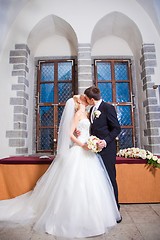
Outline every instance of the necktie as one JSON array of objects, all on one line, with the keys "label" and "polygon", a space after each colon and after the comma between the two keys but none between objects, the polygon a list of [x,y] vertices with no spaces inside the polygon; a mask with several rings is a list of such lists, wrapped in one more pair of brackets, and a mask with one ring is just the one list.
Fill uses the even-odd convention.
[{"label": "necktie", "polygon": [[91,123],[93,123],[94,117],[94,113],[96,109],[95,105],[92,110],[91,117]]}]

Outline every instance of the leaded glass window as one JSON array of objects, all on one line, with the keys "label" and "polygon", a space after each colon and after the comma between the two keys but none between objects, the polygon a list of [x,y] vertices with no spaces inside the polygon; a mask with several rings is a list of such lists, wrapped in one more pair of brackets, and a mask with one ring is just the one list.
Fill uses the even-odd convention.
[{"label": "leaded glass window", "polygon": [[97,59],[99,60],[95,60],[95,83],[99,88],[101,92],[102,99],[107,102],[114,105],[116,109],[119,122],[121,126],[121,132],[118,137],[119,139],[119,148],[123,148],[132,147],[135,145],[134,139],[134,120],[132,94],[132,84],[131,77],[130,60],[101,60]]},{"label": "leaded glass window", "polygon": [[55,153],[57,144],[58,130],[59,124],[64,107],[65,103],[76,91],[75,86],[75,65],[74,60],[54,60],[50,61],[39,61],[37,73],[38,77],[37,98],[37,141],[37,152],[48,152]]}]

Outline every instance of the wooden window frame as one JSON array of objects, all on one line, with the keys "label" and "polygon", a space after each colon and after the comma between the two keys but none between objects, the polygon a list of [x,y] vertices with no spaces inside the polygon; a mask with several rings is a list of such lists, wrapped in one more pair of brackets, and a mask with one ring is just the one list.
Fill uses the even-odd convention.
[{"label": "wooden window frame", "polygon": [[[129,59],[94,59],[94,82],[95,86],[98,86],[98,82],[102,83],[104,82],[111,83],[112,85],[112,96],[113,102],[107,102],[109,103],[116,107],[119,106],[131,106],[131,120],[132,124],[127,126],[125,125],[121,125],[121,128],[126,129],[132,129],[132,138],[133,146],[135,146],[135,130],[134,111],[134,107],[135,109],[134,102],[134,97],[132,89],[132,83],[131,64],[131,60]],[[116,84],[117,82],[120,83],[122,82],[129,83],[130,101],[131,102],[116,102]],[[104,80],[98,81],[97,74],[97,69],[96,64],[97,62],[106,63],[108,63],[107,62],[111,64],[111,80],[109,81]],[[127,63],[128,67],[128,80],[120,80],[116,81],[115,79],[114,68],[115,63]]]},{"label": "wooden window frame", "polygon": [[[58,102],[58,84],[59,82],[64,83],[62,82],[69,83],[67,82],[72,83],[72,95],[76,94],[77,92],[77,86],[76,81],[75,70],[76,66],[75,59],[55,59],[51,60],[38,60],[37,71],[37,85],[36,104],[36,152],[39,153],[49,153],[54,154],[56,151],[57,146],[58,130],[58,107],[60,106],[64,106],[66,102]],[[54,140],[53,150],[47,150],[39,149],[40,137],[40,130],[43,129],[53,129],[53,135],[54,133],[53,142]],[[53,106],[54,108],[53,117],[54,121],[52,126],[41,126],[40,123],[40,117],[39,108],[43,106]],[[54,84],[54,98],[53,103],[40,103],[40,88],[41,84],[46,84],[44,83],[50,84]],[[63,62],[72,62],[72,80],[62,80],[58,81],[58,64]],[[41,81],[41,69],[43,64],[47,64],[48,63],[53,63],[54,65],[54,80],[52,81]]]}]

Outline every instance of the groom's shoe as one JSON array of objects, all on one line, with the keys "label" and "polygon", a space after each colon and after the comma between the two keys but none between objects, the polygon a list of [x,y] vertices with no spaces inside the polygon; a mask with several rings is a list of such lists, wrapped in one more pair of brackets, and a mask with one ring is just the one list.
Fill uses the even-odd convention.
[{"label": "groom's shoe", "polygon": [[122,215],[121,217],[118,221],[117,219],[117,223],[120,223],[122,220]]}]

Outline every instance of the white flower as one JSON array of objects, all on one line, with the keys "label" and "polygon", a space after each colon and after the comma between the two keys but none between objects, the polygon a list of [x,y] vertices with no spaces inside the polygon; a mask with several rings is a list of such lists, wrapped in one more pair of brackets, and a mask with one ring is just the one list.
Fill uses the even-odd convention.
[{"label": "white flower", "polygon": [[95,136],[91,135],[88,140],[87,143],[88,148],[91,150],[91,151],[96,153],[101,151],[102,150],[98,148],[98,146],[99,138],[98,138]]},{"label": "white flower", "polygon": [[96,118],[100,118],[99,117],[101,114],[102,113],[98,110],[96,110],[94,111],[94,115]]},{"label": "white flower", "polygon": [[132,147],[134,148],[121,149],[117,154],[117,156],[122,157],[129,158],[127,157],[132,158],[137,158],[146,159],[146,163],[149,164],[154,167],[160,168],[160,160],[157,156],[153,155],[150,151],[138,148],[136,148]]},{"label": "white flower", "polygon": [[158,157],[157,156],[153,156],[153,160],[156,161],[158,160]]},{"label": "white flower", "polygon": [[148,155],[145,157],[149,160],[152,159],[153,155],[151,154],[149,155]]}]

